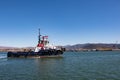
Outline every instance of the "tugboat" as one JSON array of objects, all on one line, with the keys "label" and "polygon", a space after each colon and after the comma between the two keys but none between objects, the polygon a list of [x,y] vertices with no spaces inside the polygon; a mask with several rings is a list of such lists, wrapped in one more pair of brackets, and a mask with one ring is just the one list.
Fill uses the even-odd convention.
[{"label": "tugboat", "polygon": [[49,45],[48,36],[43,36],[40,34],[40,30],[39,28],[38,42],[37,46],[35,47],[34,51],[30,51],[32,50],[28,51],[16,52],[9,52],[7,53],[7,57],[26,57],[24,58],[29,57],[34,57],[38,58],[45,57],[56,57],[57,56],[58,57],[62,55],[64,53],[65,49],[66,48],[58,47],[60,48],[55,47],[57,46]]}]

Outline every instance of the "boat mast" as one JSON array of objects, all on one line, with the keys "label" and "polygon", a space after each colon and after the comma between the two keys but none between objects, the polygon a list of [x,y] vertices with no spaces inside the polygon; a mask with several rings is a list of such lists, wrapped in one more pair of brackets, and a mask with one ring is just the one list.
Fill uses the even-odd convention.
[{"label": "boat mast", "polygon": [[39,33],[38,38],[38,44],[40,44],[41,40],[40,29],[39,27],[39,31],[38,35]]}]

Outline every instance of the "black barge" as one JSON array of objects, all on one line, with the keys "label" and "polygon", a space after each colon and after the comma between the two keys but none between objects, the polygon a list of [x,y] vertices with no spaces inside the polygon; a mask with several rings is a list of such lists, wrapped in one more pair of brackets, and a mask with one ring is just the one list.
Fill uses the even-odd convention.
[{"label": "black barge", "polygon": [[9,52],[7,53],[7,57],[26,57],[24,58],[31,57],[39,58],[42,57],[56,57],[60,56],[64,53],[65,49],[65,48],[60,47],[58,48],[54,46],[50,45],[49,46],[48,36],[41,36],[40,32],[40,28],[39,30],[38,42],[37,46],[36,46],[34,51],[30,51],[32,50],[25,52],[27,51],[17,52]]}]

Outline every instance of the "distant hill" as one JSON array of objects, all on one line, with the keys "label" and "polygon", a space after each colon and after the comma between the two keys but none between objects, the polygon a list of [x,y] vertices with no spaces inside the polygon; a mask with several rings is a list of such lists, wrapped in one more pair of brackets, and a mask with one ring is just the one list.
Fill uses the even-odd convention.
[{"label": "distant hill", "polygon": [[106,44],[100,43],[96,44],[92,43],[88,43],[86,44],[79,44],[71,45],[63,46],[68,50],[73,50],[86,49],[98,49],[105,48],[103,49],[107,48],[112,49],[117,49],[115,48],[120,49],[120,44]]},{"label": "distant hill", "polygon": [[12,49],[17,47],[10,47],[0,46],[0,49]]},{"label": "distant hill", "polygon": [[[19,47],[12,47],[0,46],[0,49],[19,49]],[[26,48],[33,49],[35,47],[23,47],[21,48]]]},{"label": "distant hill", "polygon": [[20,48],[16,47],[10,47],[0,46],[0,52],[4,52],[13,51],[14,52],[15,51],[19,51],[30,50],[34,50],[34,47],[24,47]]},{"label": "distant hill", "polygon": [[[77,49],[81,48],[85,49],[89,49],[102,48],[120,48],[120,44],[106,44],[100,43],[96,44],[92,43],[88,43],[86,44],[82,44],[68,45],[62,47],[65,47],[67,49]],[[0,49],[10,49],[19,48],[17,47],[10,47],[0,46]],[[22,47],[24,48],[33,49],[35,47]]]},{"label": "distant hill", "polygon": [[[82,44],[68,45],[62,47],[66,48],[67,51],[71,50],[69,51],[74,50],[72,51],[76,50],[74,51],[87,50],[94,50],[92,49],[97,50],[112,50],[119,49],[120,51],[120,44],[107,44],[103,43],[105,44],[101,43],[97,43],[97,44],[92,43],[88,43],[86,44]],[[8,47],[0,46],[0,51],[22,51],[26,49],[27,50],[31,50],[29,49],[34,50],[34,47],[25,47],[21,48],[15,47]]]}]

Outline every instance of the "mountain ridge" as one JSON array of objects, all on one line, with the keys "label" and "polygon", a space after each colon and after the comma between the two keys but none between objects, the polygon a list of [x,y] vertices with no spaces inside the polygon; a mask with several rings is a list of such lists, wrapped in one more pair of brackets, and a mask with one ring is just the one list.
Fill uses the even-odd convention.
[{"label": "mountain ridge", "polygon": [[[61,46],[65,48],[66,48],[67,51],[74,50],[80,51],[81,50],[94,50],[92,49],[99,50],[107,50],[120,49],[120,44],[108,43],[86,43],[84,44],[79,44],[71,45]],[[20,47],[22,48],[16,47],[10,47],[4,46],[0,46],[0,51],[7,51],[16,50],[14,51],[18,50],[17,51],[26,49],[29,50],[29,49],[34,50],[35,47]]]}]

